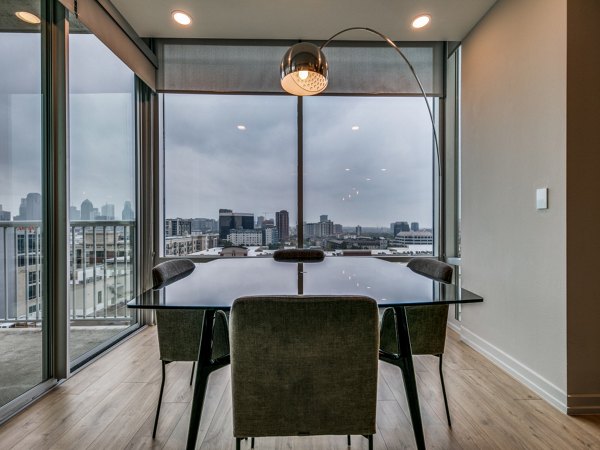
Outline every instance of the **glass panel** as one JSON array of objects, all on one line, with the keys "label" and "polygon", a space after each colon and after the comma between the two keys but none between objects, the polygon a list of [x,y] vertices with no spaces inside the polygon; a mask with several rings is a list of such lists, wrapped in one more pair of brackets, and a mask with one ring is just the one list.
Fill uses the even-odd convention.
[{"label": "glass panel", "polygon": [[323,97],[304,98],[304,247],[316,246],[337,255],[354,254],[431,255],[433,250],[433,160],[434,153],[432,129],[426,105],[422,98],[392,97]]},{"label": "glass panel", "polygon": [[71,362],[135,323],[136,317],[134,311],[126,309],[126,302],[131,299],[135,289],[135,220],[136,176],[134,91],[134,73],[93,35],[87,33],[83,26],[71,17],[71,33],[69,37],[70,187],[70,250],[71,254],[70,301],[71,335],[70,340]]},{"label": "glass panel", "polygon": [[41,254],[42,214],[42,154],[41,37],[39,24],[25,22],[16,16],[17,11],[34,14],[30,21],[40,20],[40,1],[11,1],[0,4],[0,115],[0,371],[0,407],[44,380],[43,362],[45,355],[42,332],[43,306],[41,291],[43,258]]},{"label": "glass panel", "polygon": [[296,222],[296,138],[296,98],[284,96],[199,95],[165,94],[163,100],[165,215],[164,229],[165,233],[164,256],[196,255],[257,256],[268,254],[282,245],[296,245],[295,227],[289,227]]}]

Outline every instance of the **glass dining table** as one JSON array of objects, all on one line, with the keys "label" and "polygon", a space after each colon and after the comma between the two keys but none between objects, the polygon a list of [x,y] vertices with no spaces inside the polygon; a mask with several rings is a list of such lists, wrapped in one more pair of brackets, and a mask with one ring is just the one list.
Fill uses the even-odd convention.
[{"label": "glass dining table", "polygon": [[189,275],[170,284],[144,293],[129,302],[127,307],[141,309],[205,309],[187,443],[187,450],[195,448],[209,374],[229,363],[229,356],[211,360],[212,329],[215,310],[229,310],[235,298],[244,296],[293,295],[363,295],[375,299],[381,307],[392,307],[396,311],[398,350],[398,355],[380,354],[381,360],[392,357],[400,360],[416,444],[419,449],[424,449],[425,445],[405,307],[410,306],[475,303],[484,301],[482,297],[452,284],[435,281],[415,273],[403,264],[386,261],[378,258],[361,256],[357,257],[328,257],[317,263],[278,262],[270,258],[226,258],[198,264]]}]

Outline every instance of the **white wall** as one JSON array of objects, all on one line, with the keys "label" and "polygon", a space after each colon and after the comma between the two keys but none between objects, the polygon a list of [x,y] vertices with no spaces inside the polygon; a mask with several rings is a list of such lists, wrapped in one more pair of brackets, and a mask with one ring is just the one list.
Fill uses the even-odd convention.
[{"label": "white wall", "polygon": [[[566,184],[567,0],[500,0],[462,43],[462,270],[464,287],[483,295],[484,304],[463,306],[461,326],[463,338],[496,361],[561,409],[566,409],[567,374],[566,357],[566,219]],[[541,211],[535,209],[535,189],[549,187],[549,209]]]}]

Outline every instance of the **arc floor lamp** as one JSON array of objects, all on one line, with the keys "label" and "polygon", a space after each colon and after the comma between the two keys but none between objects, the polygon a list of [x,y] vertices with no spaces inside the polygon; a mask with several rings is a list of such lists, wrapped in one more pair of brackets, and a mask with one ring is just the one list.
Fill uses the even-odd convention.
[{"label": "arc floor lamp", "polygon": [[[438,167],[440,167],[440,156],[439,143],[433,113],[422,84],[412,64],[402,51],[389,37],[378,31],[367,27],[350,27],[337,32],[319,47],[314,44],[307,42],[298,43],[290,47],[283,56],[280,66],[281,86],[288,93],[298,96],[308,96],[320,94],[328,87],[328,63],[323,51],[335,38],[344,33],[351,31],[362,30],[377,35],[398,53],[408,66],[419,88],[421,94],[426,104],[432,127]],[[439,176],[442,172],[438,171]]]},{"label": "arc floor lamp", "polygon": [[[323,52],[324,48],[338,36],[349,31],[362,30],[377,35],[398,53],[408,66],[418,85],[421,94],[426,104],[432,128],[438,167],[438,186],[441,204],[442,181],[439,143],[433,113],[422,84],[412,64],[398,46],[387,36],[373,29],[366,27],[350,27],[336,33],[319,47],[311,43],[305,42],[296,44],[288,49],[282,59],[280,66],[281,86],[288,93],[298,96],[307,96],[319,94],[327,88],[328,82],[328,62]],[[406,367],[409,377],[403,369],[404,380],[413,428],[418,449],[425,449],[425,444],[417,392],[411,357],[407,363],[412,367]]]}]

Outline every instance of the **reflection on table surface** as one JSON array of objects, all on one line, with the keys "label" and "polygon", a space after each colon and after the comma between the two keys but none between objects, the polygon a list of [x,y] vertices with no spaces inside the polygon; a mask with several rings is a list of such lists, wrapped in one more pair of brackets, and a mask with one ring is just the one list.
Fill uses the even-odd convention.
[{"label": "reflection on table surface", "polygon": [[369,257],[330,257],[319,263],[299,263],[277,262],[270,258],[248,258],[222,259],[196,265],[196,269],[188,276],[148,295],[141,295],[128,303],[131,308],[214,308],[227,309],[237,297],[252,295],[363,295],[376,299],[380,305],[402,305],[481,302],[481,297],[464,289],[435,281],[415,273],[402,264]]}]

